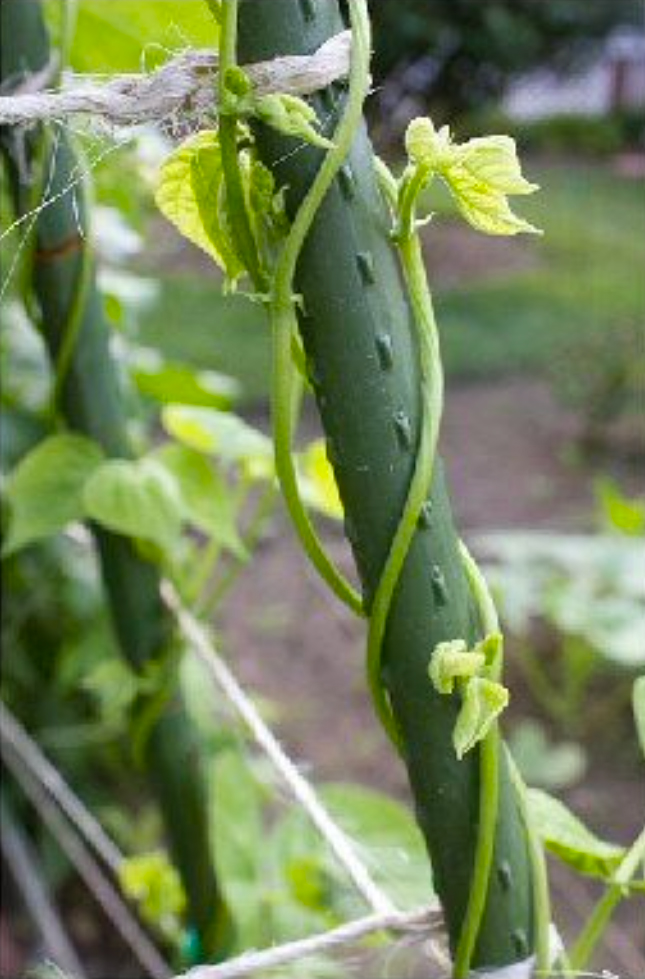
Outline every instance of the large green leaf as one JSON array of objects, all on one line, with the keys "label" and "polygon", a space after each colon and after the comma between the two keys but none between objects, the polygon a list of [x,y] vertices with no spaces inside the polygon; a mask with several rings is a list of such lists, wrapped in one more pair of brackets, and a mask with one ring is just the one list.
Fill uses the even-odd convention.
[{"label": "large green leaf", "polygon": [[[71,52],[71,66],[78,71],[97,73],[139,71],[145,68],[153,68],[173,54],[188,47],[212,47],[217,43],[218,27],[203,0],[92,0],[81,0],[78,4],[76,26]],[[62,29],[61,18],[61,3],[57,0],[47,0],[46,9],[55,40],[59,43]]]},{"label": "large green leaf", "polygon": [[266,478],[273,472],[273,455],[271,439],[235,415],[213,409],[180,405],[169,405],[163,410],[162,419],[165,429],[170,435],[189,447],[201,452],[213,455],[226,461],[241,464],[253,475]]},{"label": "large green leaf", "polygon": [[178,403],[226,409],[230,407],[239,394],[239,384],[235,379],[211,370],[203,371],[195,369],[187,364],[163,361],[155,351],[146,351],[131,372],[139,390],[145,395],[163,404]]},{"label": "large green leaf", "polygon": [[411,909],[430,903],[434,895],[431,869],[421,833],[409,809],[397,801],[378,791],[352,784],[336,783],[322,787],[322,795],[333,817],[360,848],[360,855],[367,863],[375,879],[401,909]]},{"label": "large green leaf", "polygon": [[547,849],[581,873],[606,880],[611,879],[625,852],[623,848],[600,839],[585,826],[563,803],[539,789],[528,789],[528,799],[533,822]]},{"label": "large green leaf", "polygon": [[150,459],[136,461],[110,460],[95,471],[85,486],[83,498],[87,514],[96,521],[111,530],[124,535],[152,542],[163,548],[170,548],[180,532],[182,521],[182,506],[180,494],[176,481],[164,467]]},{"label": "large green leaf", "polygon": [[[411,909],[429,903],[434,894],[431,870],[420,830],[406,807],[381,792],[348,783],[329,783],[319,787],[319,792],[332,816],[350,838],[354,841],[362,860],[366,862],[375,880],[400,908]],[[336,882],[345,888],[347,880],[332,854],[328,852],[303,812],[294,810],[277,833],[276,844],[284,853],[285,865],[304,857],[318,857]],[[348,889],[346,901],[353,906],[355,894]],[[347,914],[358,913],[358,907],[345,908]]]},{"label": "large green leaf", "polygon": [[235,508],[231,491],[222,477],[204,455],[183,445],[170,444],[155,452],[154,457],[175,479],[178,485],[185,519],[227,548],[240,556],[244,556],[245,552],[237,530],[235,519]]},{"label": "large green leaf", "polygon": [[71,522],[84,517],[82,496],[85,483],[102,463],[103,455],[99,445],[88,439],[74,434],[60,434],[46,439],[21,460],[8,478],[5,492],[10,511],[8,532],[3,554],[14,552],[28,544],[55,534]]}]

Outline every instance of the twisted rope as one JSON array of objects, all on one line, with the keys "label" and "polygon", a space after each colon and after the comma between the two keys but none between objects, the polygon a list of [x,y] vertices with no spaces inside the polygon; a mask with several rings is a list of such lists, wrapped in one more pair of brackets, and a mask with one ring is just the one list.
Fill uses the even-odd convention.
[{"label": "twisted rope", "polygon": [[[36,78],[45,83],[50,79],[50,70],[31,76],[29,90],[23,84],[13,94],[0,96],[0,125],[28,125],[49,120],[62,120],[80,114],[92,115],[116,126],[123,127],[161,121],[182,112],[192,116],[213,114],[217,104],[217,53],[205,49],[182,52],[152,73],[140,73],[117,76],[106,82],[88,80],[87,76],[76,75],[71,77],[68,87],[60,91],[34,91]],[[350,65],[351,31],[344,31],[331,38],[310,56],[286,56],[246,66],[245,70],[257,94],[289,93],[296,95],[310,94],[347,75]]]},{"label": "twisted rope", "polygon": [[[47,785],[42,779],[42,769],[33,770],[13,743],[5,739],[3,729],[3,738],[0,746],[3,761],[61,849],[111,921],[118,932],[146,971],[154,979],[169,979],[170,970],[155,946],[89,849],[83,841],[86,837],[80,827],[78,836],[65,819],[62,810],[52,805]],[[80,801],[67,789],[75,804],[82,807]],[[8,709],[3,706],[3,717],[8,716]]]},{"label": "twisted rope", "polygon": [[6,705],[0,700],[0,735],[3,754],[9,749],[17,757],[33,778],[45,789],[83,838],[89,842],[96,853],[116,877],[124,858],[119,849],[107,835],[98,821],[87,809],[67,784],[58,771],[44,755],[38,746],[20,724]]},{"label": "twisted rope", "polygon": [[245,953],[234,959],[219,965],[197,967],[173,979],[239,979],[254,974],[263,975],[268,970],[294,962],[311,955],[329,952],[354,943],[374,933],[385,930],[402,934],[425,934],[431,924],[432,912],[426,908],[405,913],[375,914],[340,926],[327,932],[258,952]]},{"label": "twisted rope", "polygon": [[259,747],[263,750],[299,805],[303,808],[342,866],[369,907],[378,915],[395,915],[396,910],[390,899],[375,882],[367,868],[358,856],[352,842],[329,814],[312,786],[285,752],[276,737],[261,717],[257,708],[213,646],[200,623],[183,605],[173,586],[167,581],[161,586],[164,600],[173,613],[182,633],[219,688],[248,728]]}]

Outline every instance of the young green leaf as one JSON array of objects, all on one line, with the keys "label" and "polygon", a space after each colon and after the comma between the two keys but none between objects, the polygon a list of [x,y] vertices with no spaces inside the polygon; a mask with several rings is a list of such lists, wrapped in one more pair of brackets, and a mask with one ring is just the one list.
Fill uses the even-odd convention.
[{"label": "young green leaf", "polygon": [[177,942],[181,940],[183,929],[182,919],[186,908],[186,897],[178,873],[165,854],[160,851],[128,857],[119,866],[119,882],[124,893],[137,904],[142,917],[146,922],[158,930],[167,940]]},{"label": "young green leaf", "polygon": [[234,506],[231,491],[213,465],[202,453],[181,444],[170,444],[155,452],[152,458],[167,470],[177,481],[185,520],[204,532],[224,547],[243,558],[246,553],[236,527]]},{"label": "young green leaf", "polygon": [[164,405],[171,402],[219,408],[223,409],[230,408],[239,395],[240,385],[235,379],[211,370],[199,370],[180,362],[166,361],[156,355],[157,352],[146,350],[136,352],[140,354],[132,370],[132,375],[140,392]]},{"label": "young green leaf", "polygon": [[85,484],[102,462],[104,457],[101,448],[90,439],[74,434],[61,434],[47,438],[21,460],[8,477],[5,494],[9,509],[9,521],[7,538],[2,552],[6,555],[15,552],[26,545],[58,533],[69,523],[84,518],[82,495]]},{"label": "young green leaf", "polygon": [[508,196],[530,194],[539,188],[523,178],[514,140],[508,136],[496,135],[472,139],[463,144],[453,144],[448,126],[436,131],[429,118],[416,118],[409,124],[406,135],[406,146],[410,162],[402,182],[402,200],[406,197],[408,208],[410,203],[407,193],[413,186],[417,195],[436,174],[445,182],[464,218],[476,229],[491,235],[512,235],[522,232],[540,233],[537,229],[513,213],[508,202]]},{"label": "young green leaf", "polygon": [[603,520],[609,530],[629,536],[640,537],[645,533],[645,501],[637,497],[631,498],[624,495],[613,479],[603,478],[598,480],[595,486],[596,494],[600,507]]},{"label": "young green leaf", "polygon": [[587,828],[563,803],[539,789],[528,789],[528,800],[534,824],[545,844],[546,848],[580,873],[610,881],[624,854],[623,848],[600,839]]},{"label": "young green leaf", "polygon": [[268,95],[255,99],[253,105],[253,114],[263,122],[283,134],[301,139],[310,144],[323,148],[330,148],[334,144],[317,130],[318,120],[315,110],[301,98],[287,93],[278,93]]},{"label": "young green leaf", "polygon": [[183,514],[181,496],[175,479],[164,467],[150,459],[137,461],[113,460],[107,461],[94,472],[84,487],[83,500],[86,512],[92,519],[116,533],[154,543],[164,549],[171,547],[181,529]]},{"label": "young green leaf", "polygon": [[458,758],[460,759],[486,736],[495,720],[508,704],[509,700],[508,690],[502,684],[480,677],[474,676],[466,682],[463,702],[453,732],[453,744]]},{"label": "young green leaf", "polygon": [[645,675],[636,678],[633,688],[633,708],[637,732],[638,737],[643,754],[645,757]]},{"label": "young green leaf", "polygon": [[212,409],[179,405],[168,405],[162,412],[163,425],[168,434],[190,448],[239,465],[253,478],[264,479],[273,477],[273,451],[271,439],[233,414]]},{"label": "young green leaf", "polygon": [[453,640],[438,644],[431,657],[429,667],[429,675],[434,687],[439,693],[446,694],[453,693],[456,681],[469,679],[480,673],[486,664],[486,660],[484,654],[476,649],[469,651],[464,640]]},{"label": "young green leaf", "polygon": [[243,272],[243,266],[237,254],[225,217],[225,197],[222,166],[218,135],[215,130],[204,130],[186,141],[167,158],[161,166],[155,196],[156,204],[167,219],[172,222],[183,235],[211,256],[233,282]]}]

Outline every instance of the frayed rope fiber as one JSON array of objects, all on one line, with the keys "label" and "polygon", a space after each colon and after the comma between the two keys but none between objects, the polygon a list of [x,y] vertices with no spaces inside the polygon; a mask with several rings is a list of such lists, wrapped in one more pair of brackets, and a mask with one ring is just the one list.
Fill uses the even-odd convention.
[{"label": "frayed rope fiber", "polygon": [[[154,72],[115,76],[106,82],[98,83],[89,76],[73,75],[61,91],[29,91],[19,86],[12,94],[0,96],[0,125],[29,125],[50,120],[62,120],[77,115],[90,115],[121,127],[161,121],[182,112],[191,115],[212,114],[217,102],[217,54],[210,50],[190,50],[181,53]],[[310,56],[286,56],[244,67],[257,94],[287,93],[295,95],[311,94],[346,76],[349,71],[351,52],[351,31],[344,31],[331,38]]]}]

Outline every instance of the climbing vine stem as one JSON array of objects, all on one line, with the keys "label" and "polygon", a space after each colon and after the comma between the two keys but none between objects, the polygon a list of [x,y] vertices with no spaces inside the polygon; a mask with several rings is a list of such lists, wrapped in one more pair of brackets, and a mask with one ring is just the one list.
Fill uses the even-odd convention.
[{"label": "climbing vine stem", "polygon": [[299,256],[317,212],[331,184],[349,152],[362,116],[363,104],[369,88],[370,24],[365,0],[351,0],[352,55],[347,99],[342,117],[333,136],[333,146],[326,154],[315,178],[296,214],[276,265],[269,307],[273,337],[272,413],[276,471],[290,515],[305,551],[316,568],[338,597],[359,615],[364,615],[361,597],[338,570],[325,551],[307,513],[300,496],[292,453],[293,427],[293,373],[292,340],[297,327],[294,293],[294,279]]},{"label": "climbing vine stem", "polygon": [[[499,806],[499,761],[500,739],[498,722],[494,721],[480,748],[479,824],[475,857],[468,902],[455,956],[454,979],[467,979],[485,907],[494,854],[495,838]],[[499,633],[500,626],[496,608],[484,577],[465,544],[461,540],[459,545],[464,571],[480,617],[480,626],[484,635],[494,635]],[[496,658],[489,666],[490,679],[498,681],[502,674],[501,644]]]},{"label": "climbing vine stem", "polygon": [[443,400],[443,381],[438,336],[431,295],[428,287],[418,235],[412,234],[398,243],[418,334],[421,365],[422,406],[421,431],[414,471],[403,513],[393,539],[375,594],[370,613],[367,647],[367,672],[369,685],[377,712],[386,730],[396,745],[400,745],[400,738],[381,678],[381,651],[392,599],[411,543],[415,533],[420,512],[429,492],[432,479]]},{"label": "climbing vine stem", "polygon": [[236,64],[238,0],[227,0],[221,6],[218,88],[220,110],[219,119],[219,136],[223,174],[227,200],[227,212],[236,245],[255,288],[261,293],[266,292],[269,284],[261,266],[249,219],[239,166],[238,151],[238,121],[232,106],[231,94],[227,87],[227,81]]},{"label": "climbing vine stem", "polygon": [[[395,743],[401,742],[381,677],[381,650],[392,598],[415,531],[420,510],[430,488],[443,406],[443,381],[439,338],[415,218],[415,203],[419,189],[404,181],[400,191],[396,181],[386,165],[380,159],[377,163],[377,175],[383,193],[397,219],[393,236],[398,247],[419,338],[423,411],[418,454],[407,500],[376,593],[371,613],[367,657],[369,685],[379,717]],[[468,976],[485,908],[493,860],[499,804],[499,757],[501,740],[496,720],[481,743],[480,751],[479,825],[469,899],[455,955],[454,979],[464,979]],[[549,966],[548,930],[550,922],[548,887],[542,849],[530,823],[523,782],[514,768],[514,786],[523,810],[535,883],[537,966],[546,970]],[[478,611],[483,636],[499,635],[500,625],[495,605],[483,575],[464,542],[460,540],[459,547],[463,568]],[[494,681],[501,680],[503,661],[501,643],[493,660],[487,666],[487,676]]]}]

